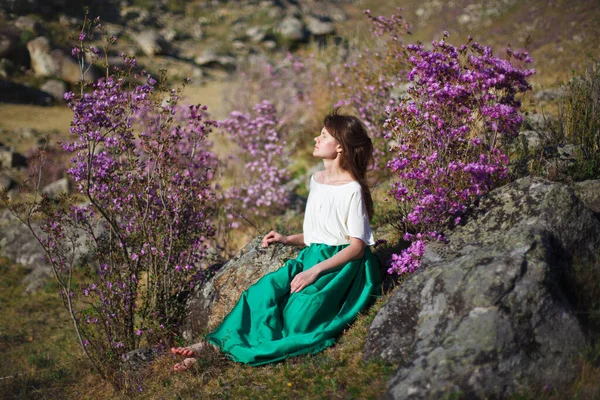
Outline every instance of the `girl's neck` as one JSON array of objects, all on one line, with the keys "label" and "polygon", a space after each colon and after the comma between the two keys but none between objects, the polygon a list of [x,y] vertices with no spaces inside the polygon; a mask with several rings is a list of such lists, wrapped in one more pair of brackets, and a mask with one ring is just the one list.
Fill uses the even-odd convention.
[{"label": "girl's neck", "polygon": [[321,171],[321,183],[330,184],[340,184],[347,183],[351,181],[355,180],[350,172],[342,169],[337,160],[324,160],[325,171]]}]

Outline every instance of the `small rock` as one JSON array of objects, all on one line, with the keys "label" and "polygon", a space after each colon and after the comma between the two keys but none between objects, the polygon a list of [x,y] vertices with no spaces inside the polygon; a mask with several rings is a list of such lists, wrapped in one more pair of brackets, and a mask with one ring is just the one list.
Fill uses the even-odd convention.
[{"label": "small rock", "polygon": [[8,191],[13,188],[16,184],[16,183],[11,177],[4,175],[0,175],[0,191]]},{"label": "small rock", "polygon": [[141,348],[134,350],[127,353],[123,356],[122,364],[122,368],[126,371],[136,371],[141,369],[146,366],[154,360],[158,355],[156,351],[150,348]]},{"label": "small rock", "polygon": [[275,49],[277,47],[277,43],[273,40],[265,40],[262,44],[266,49],[271,50]]},{"label": "small rock", "polygon": [[132,36],[133,40],[136,42],[139,47],[147,56],[151,57],[155,55],[168,54],[170,49],[170,45],[161,34],[154,30],[145,30]]},{"label": "small rock", "polygon": [[36,36],[40,34],[42,30],[42,26],[38,20],[28,15],[26,16],[21,16],[14,21],[15,27],[21,31],[27,31],[32,33]]},{"label": "small rock", "polygon": [[42,188],[42,194],[46,194],[50,197],[55,198],[61,195],[70,193],[70,184],[67,178],[62,178]]},{"label": "small rock", "polygon": [[262,27],[254,26],[247,28],[245,32],[246,35],[252,43],[259,43],[265,39],[266,35],[266,29]]},{"label": "small rock", "polygon": [[520,132],[519,131],[519,135],[524,136],[527,142],[527,145],[529,149],[533,149],[539,147],[541,144],[540,135],[537,131],[531,130],[525,130]]},{"label": "small rock", "polygon": [[303,22],[299,19],[293,16],[287,16],[281,21],[276,30],[284,39],[294,41],[304,41],[306,37],[306,31]]},{"label": "small rock", "polygon": [[548,131],[549,127],[555,122],[554,118],[548,115],[543,114],[539,114],[531,114],[527,115],[524,119],[523,126],[524,130],[532,130],[540,132],[544,132]]},{"label": "small rock", "polygon": [[321,36],[330,35],[335,33],[335,27],[331,20],[323,19],[312,16],[304,16],[304,20],[306,24],[307,29],[312,35],[317,36]]},{"label": "small rock", "polygon": [[58,102],[63,102],[65,92],[67,91],[67,87],[65,83],[61,81],[55,80],[49,80],[40,87],[41,90],[49,94]]},{"label": "small rock", "polygon": [[212,68],[231,69],[235,69],[236,65],[235,58],[230,56],[220,56],[214,53],[215,52],[210,50],[195,58],[195,63],[200,66],[208,68]]},{"label": "small rock", "polygon": [[545,89],[539,90],[534,94],[534,98],[535,100],[543,102],[556,100],[562,96],[562,90],[558,88],[548,88],[550,89]]},{"label": "small rock", "polygon": [[[27,43],[27,48],[29,52],[31,60],[31,66],[36,76],[45,77],[53,77],[62,79],[70,83],[76,83],[80,81],[81,75],[80,67],[77,61],[60,49],[52,49],[50,41],[45,37],[39,37]],[[95,80],[97,76],[93,68],[88,68],[86,74],[85,79],[90,80]]]},{"label": "small rock", "polygon": [[16,68],[14,64],[10,59],[9,59],[4,58],[0,59],[0,79],[2,79],[7,80],[12,73],[16,70]]},{"label": "small rock", "polygon": [[4,147],[0,147],[0,165],[3,167],[8,168],[27,167],[27,160],[24,156],[16,152],[12,150],[14,149]]},{"label": "small rock", "polygon": [[0,30],[0,58],[6,57],[15,50],[18,44],[19,40],[19,34],[15,30],[8,27],[2,27]]}]

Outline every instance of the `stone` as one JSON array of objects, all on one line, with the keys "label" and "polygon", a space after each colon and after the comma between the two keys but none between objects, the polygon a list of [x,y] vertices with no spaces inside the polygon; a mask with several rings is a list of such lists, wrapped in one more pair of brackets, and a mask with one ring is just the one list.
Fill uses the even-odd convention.
[{"label": "stone", "polygon": [[38,35],[42,32],[43,28],[39,20],[35,18],[30,15],[25,15],[17,18],[14,22],[14,26],[20,31],[26,31],[30,32],[34,35]]},{"label": "stone", "polygon": [[[45,37],[39,37],[27,43],[27,48],[29,52],[31,60],[31,66],[36,76],[58,78],[70,83],[74,84],[80,81],[81,77],[81,71],[80,66],[77,61],[60,49],[52,49],[50,41]],[[86,68],[85,80],[94,80],[98,77],[95,68]]]},{"label": "stone", "polygon": [[40,91],[41,90],[49,94],[53,97],[55,101],[60,102],[64,102],[64,95],[67,90],[67,86],[63,81],[53,80],[49,80],[40,87]]},{"label": "stone", "polygon": [[56,76],[59,69],[59,61],[52,57],[49,38],[39,37],[27,43],[27,48],[30,54],[32,69],[37,76]]},{"label": "stone", "polygon": [[539,132],[547,132],[550,127],[555,123],[555,119],[551,116],[543,114],[539,114],[531,114],[527,115],[524,119],[523,126],[524,130],[533,130]]},{"label": "stone", "polygon": [[15,29],[11,29],[10,27],[2,27],[0,30],[0,58],[4,58],[8,56],[17,48],[19,41],[19,36]]},{"label": "stone", "polygon": [[293,16],[287,16],[276,26],[276,31],[281,35],[283,39],[291,41],[304,41],[306,38],[306,31],[303,22],[299,19]]},{"label": "stone", "polygon": [[252,27],[247,28],[245,32],[246,35],[252,43],[259,43],[265,39],[266,37],[266,29],[263,27],[256,26],[252,26]]},{"label": "stone", "polygon": [[554,101],[555,100],[559,99],[563,94],[563,90],[559,88],[547,88],[549,89],[544,89],[536,91],[533,96],[535,100],[542,102]]},{"label": "stone", "polygon": [[69,194],[70,190],[70,184],[67,177],[65,177],[49,184],[43,188],[42,188],[41,192],[53,198],[59,197],[60,195],[64,195]]},{"label": "stone", "polygon": [[11,177],[4,175],[0,175],[0,191],[8,191],[13,188],[16,184],[16,183]]},{"label": "stone", "polygon": [[409,277],[393,294],[375,317],[367,335],[364,353],[365,359],[381,359],[399,365],[382,398],[388,399],[414,399],[441,398],[456,395],[466,398],[509,398],[520,390],[548,385],[553,388],[570,383],[578,373],[577,358],[589,343],[585,317],[592,306],[600,277],[600,222],[567,185],[538,178],[523,178],[491,192],[467,213],[464,224],[447,234],[448,244],[429,244],[418,272]]},{"label": "stone", "polygon": [[1,59],[0,60],[0,79],[7,80],[12,73],[16,70],[16,66],[14,64],[10,59],[3,58]]},{"label": "stone", "polygon": [[234,57],[226,55],[218,55],[212,50],[208,50],[201,55],[197,56],[194,61],[199,66],[207,68],[216,68],[228,70],[232,70],[236,68],[236,61]]},{"label": "stone", "polygon": [[134,371],[138,371],[149,365],[153,361],[157,358],[158,354],[154,349],[150,348],[140,348],[129,352],[123,355],[121,366],[122,370],[129,372]]},{"label": "stone", "polygon": [[[23,266],[29,271],[23,282],[26,283],[25,293],[32,293],[42,288],[48,280],[53,278],[51,266],[41,260],[46,254],[43,248],[27,226],[20,221],[7,210],[4,210],[0,215],[0,254],[4,257],[8,258]],[[84,261],[88,255],[86,240],[86,234],[82,233],[76,241],[74,259],[75,265]],[[42,233],[39,223],[33,223],[31,228],[39,238]],[[103,231],[97,226],[95,229],[97,235]],[[18,197],[18,190],[12,189],[8,193],[14,192]]]},{"label": "stone", "polygon": [[27,167],[27,160],[21,153],[15,152],[12,148],[8,148],[0,145],[0,166],[6,168],[10,168]]},{"label": "stone", "polygon": [[542,141],[540,135],[537,131],[533,130],[524,130],[519,132],[519,135],[524,137],[527,143],[528,148],[531,149],[538,148],[542,143]]},{"label": "stone", "polygon": [[276,243],[264,249],[261,243],[262,237],[258,237],[253,240],[233,258],[226,263],[215,275],[215,276],[203,285],[195,288],[190,295],[187,301],[187,305],[189,313],[184,329],[184,337],[190,342],[202,334],[215,328],[233,307],[239,299],[243,291],[267,273],[275,271],[284,264],[287,260],[295,258],[299,252],[299,248]]},{"label": "stone", "polygon": [[0,80],[0,102],[7,103],[30,104],[34,104],[42,106],[47,106],[53,103],[52,97],[47,93],[37,89],[13,82]]},{"label": "stone", "polygon": [[304,21],[307,29],[310,34],[316,36],[323,36],[335,34],[335,26],[331,20],[322,18],[315,17],[315,16],[308,15],[304,17]]},{"label": "stone", "polygon": [[157,55],[165,55],[169,53],[170,49],[170,45],[161,34],[156,31],[151,29],[152,30],[145,30],[141,32],[132,34],[132,38],[138,46],[144,53],[146,55],[150,57]]}]

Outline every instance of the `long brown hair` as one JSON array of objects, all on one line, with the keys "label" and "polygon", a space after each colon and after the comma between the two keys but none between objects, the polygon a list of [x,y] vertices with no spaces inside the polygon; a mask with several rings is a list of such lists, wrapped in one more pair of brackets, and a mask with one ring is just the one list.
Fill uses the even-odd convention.
[{"label": "long brown hair", "polygon": [[360,185],[362,190],[362,196],[364,200],[369,219],[372,218],[374,210],[373,202],[366,176],[367,170],[373,159],[373,145],[365,127],[361,120],[354,116],[339,114],[337,108],[324,118],[323,124],[327,130],[337,141],[342,146],[341,159],[341,168],[350,172]]}]

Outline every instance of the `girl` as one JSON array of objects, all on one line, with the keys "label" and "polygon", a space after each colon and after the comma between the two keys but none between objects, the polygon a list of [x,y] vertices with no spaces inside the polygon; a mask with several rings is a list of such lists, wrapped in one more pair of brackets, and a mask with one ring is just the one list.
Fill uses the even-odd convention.
[{"label": "girl", "polygon": [[[361,121],[354,116],[340,115],[336,111],[326,116],[320,135],[315,138],[314,156],[322,159],[325,169],[311,176],[309,196],[306,207],[302,233],[288,236],[272,231],[263,238],[262,245],[266,247],[275,242],[300,246],[306,245],[295,260],[291,260],[278,270],[266,275],[244,292],[236,305],[217,328],[206,336],[206,342],[226,353],[232,360],[253,365],[260,365],[307,353],[316,353],[333,344],[337,335],[349,326],[359,313],[380,294],[381,284],[378,262],[367,246],[375,244],[369,222],[373,214],[373,203],[366,179],[366,172],[372,157],[372,143]],[[175,354],[190,357],[173,367],[177,371],[185,370],[196,361],[195,357],[207,343],[200,343],[190,347],[170,349]]]}]

